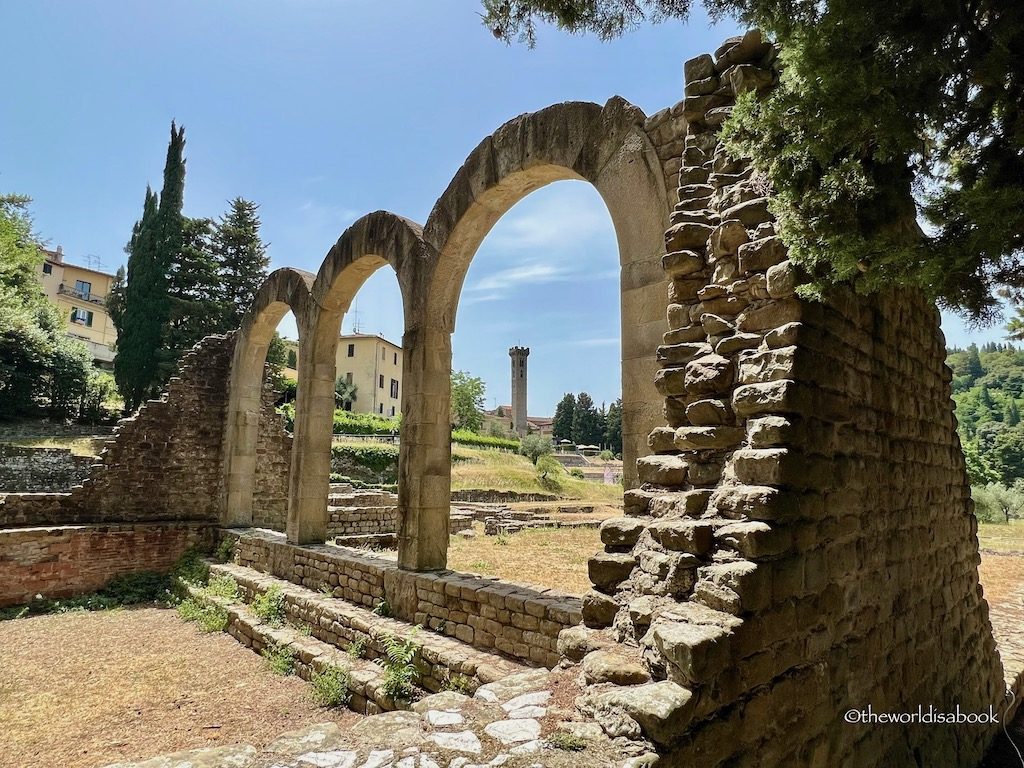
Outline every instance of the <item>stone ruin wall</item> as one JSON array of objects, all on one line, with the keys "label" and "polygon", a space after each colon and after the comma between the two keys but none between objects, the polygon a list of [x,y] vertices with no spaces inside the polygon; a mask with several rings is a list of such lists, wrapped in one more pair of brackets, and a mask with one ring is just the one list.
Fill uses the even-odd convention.
[{"label": "stone ruin wall", "polygon": [[[95,590],[117,575],[170,566],[187,547],[212,543],[212,527],[220,523],[219,499],[222,481],[222,445],[229,375],[234,339],[233,335],[207,337],[181,359],[179,375],[171,379],[164,397],[145,403],[134,416],[121,420],[86,479],[66,493],[0,493],[0,606],[22,603],[37,595],[60,597]],[[287,475],[280,467],[288,462],[288,439],[268,393],[261,412],[256,509],[267,510],[261,523],[282,525],[287,503]]]},{"label": "stone ruin wall", "polygon": [[625,517],[608,521],[601,530],[605,550],[589,562],[594,589],[584,600],[583,615],[590,632],[575,639],[577,659],[611,642],[621,642],[649,683],[637,686],[597,685],[583,703],[609,733],[648,739],[664,757],[659,765],[742,766],[808,765],[976,766],[994,732],[993,727],[850,725],[842,720],[847,709],[872,707],[875,712],[912,712],[919,705],[976,712],[1004,706],[1003,676],[978,578],[978,545],[964,463],[952,411],[950,378],[937,310],[918,295],[902,292],[865,298],[840,290],[824,304],[804,301],[795,296],[798,275],[776,235],[764,184],[747,162],[728,158],[716,136],[738,93],[769,89],[778,77],[775,49],[752,32],[686,64],[685,116],[689,124],[679,179],[679,199],[666,234],[665,269],[670,277],[668,320],[657,383],[665,399],[666,425],[650,434],[653,455],[639,460],[640,488],[626,492]]},{"label": "stone ruin wall", "polygon": [[286,431],[283,418],[276,413],[275,406],[278,394],[273,388],[269,378],[265,376],[257,439],[255,486],[253,496],[253,526],[284,532],[287,519],[292,447],[293,437]]},{"label": "stone ruin wall", "polygon": [[0,493],[41,492],[62,492],[81,482],[87,475],[96,457],[73,454],[71,449],[35,447],[0,443]]}]

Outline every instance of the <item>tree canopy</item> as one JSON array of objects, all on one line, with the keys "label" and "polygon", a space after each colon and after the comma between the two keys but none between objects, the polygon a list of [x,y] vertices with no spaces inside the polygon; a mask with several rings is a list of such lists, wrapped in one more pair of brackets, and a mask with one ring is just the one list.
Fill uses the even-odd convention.
[{"label": "tree canopy", "polygon": [[477,432],[483,427],[483,410],[485,399],[486,386],[482,378],[471,376],[467,371],[452,371],[451,376],[451,417],[455,428]]},{"label": "tree canopy", "polygon": [[[928,4],[909,0],[859,0],[821,3],[816,0],[703,0],[713,19],[727,15],[762,31],[779,45],[780,83],[763,98],[744,93],[722,131],[734,155],[749,156],[774,189],[772,206],[792,258],[806,268],[813,281],[803,291],[818,295],[839,281],[866,292],[895,285],[919,287],[941,304],[977,322],[993,321],[1000,313],[1000,292],[1019,303],[1024,297],[1024,4],[1017,0],[936,0]],[[484,22],[500,39],[534,42],[537,22],[551,22],[572,33],[594,33],[607,40],[647,20],[688,17],[693,0],[484,0]]]}]

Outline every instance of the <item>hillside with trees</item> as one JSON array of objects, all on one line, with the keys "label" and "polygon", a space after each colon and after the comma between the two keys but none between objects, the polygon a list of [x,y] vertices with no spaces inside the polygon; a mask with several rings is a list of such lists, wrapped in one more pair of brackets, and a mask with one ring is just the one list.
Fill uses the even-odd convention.
[{"label": "hillside with trees", "polygon": [[959,434],[964,451],[979,517],[997,520],[1019,516],[1024,506],[1024,426],[1021,415],[1024,404],[1024,350],[1010,344],[989,343],[980,347],[972,345],[966,349],[949,350],[948,361],[953,373],[953,390]]}]

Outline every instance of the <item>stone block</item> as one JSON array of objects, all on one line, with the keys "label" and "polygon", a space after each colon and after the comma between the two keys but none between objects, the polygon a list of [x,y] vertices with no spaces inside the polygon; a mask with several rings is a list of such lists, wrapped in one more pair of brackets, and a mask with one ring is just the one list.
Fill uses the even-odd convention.
[{"label": "stone block", "polygon": [[716,394],[726,392],[733,383],[735,375],[735,367],[731,360],[715,354],[709,354],[693,360],[686,365],[684,371],[684,392],[695,394]]},{"label": "stone block", "polygon": [[659,519],[649,525],[651,536],[660,544],[667,549],[679,552],[684,552],[703,557],[711,551],[714,541],[714,525],[707,521],[688,519]]},{"label": "stone block", "polygon": [[636,517],[622,517],[620,518],[608,518],[601,523],[600,532],[602,543],[607,546],[618,547],[630,547],[635,544],[641,534],[645,529],[645,523]]},{"label": "stone block", "polygon": [[611,626],[619,609],[618,603],[611,596],[592,590],[583,596],[582,609],[582,618],[585,625],[591,628],[605,628]]},{"label": "stone block", "polygon": [[662,681],[641,685],[618,688],[598,696],[599,707],[622,710],[638,724],[645,735],[656,743],[665,746],[675,743],[685,735],[687,727],[692,719],[696,703],[691,690],[670,681]]},{"label": "stone block", "polygon": [[686,478],[687,468],[686,462],[678,456],[666,455],[653,455],[639,458],[637,462],[638,476],[641,482],[669,486],[677,486],[683,484]]},{"label": "stone block", "polygon": [[588,559],[588,574],[591,581],[595,586],[606,591],[610,591],[623,581],[628,578],[636,564],[636,559],[632,554],[618,553],[599,553]]},{"label": "stone block", "polygon": [[722,450],[739,445],[744,439],[745,431],[742,427],[722,426],[693,426],[677,428],[675,435],[675,446],[683,451],[694,450]]},{"label": "stone block", "polygon": [[690,684],[708,683],[724,671],[731,661],[729,642],[731,631],[721,626],[710,624],[691,624],[683,622],[665,622],[656,624],[652,630],[657,648],[663,656],[678,672],[684,682]]}]

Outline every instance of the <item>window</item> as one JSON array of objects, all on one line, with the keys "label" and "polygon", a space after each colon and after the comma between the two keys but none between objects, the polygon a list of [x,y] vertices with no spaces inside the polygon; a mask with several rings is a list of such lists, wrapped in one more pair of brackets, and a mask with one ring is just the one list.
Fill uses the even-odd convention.
[{"label": "window", "polygon": [[94,312],[78,308],[73,308],[70,320],[72,324],[83,325],[87,327],[91,327],[93,323],[93,313]]},{"label": "window", "polygon": [[390,384],[390,394],[391,398],[396,399],[399,397],[399,382],[395,379],[391,379]]},{"label": "window", "polygon": [[52,265],[49,263],[44,263],[43,266],[43,273],[46,274],[52,274]]},{"label": "window", "polygon": [[91,292],[91,282],[80,280],[75,280],[75,291],[83,296],[88,297]]},{"label": "window", "polygon": [[355,345],[351,343],[347,347],[347,356],[351,358],[355,356]]},{"label": "window", "polygon": [[390,411],[390,416],[393,417],[396,415],[396,410],[395,406],[391,406]]},{"label": "window", "polygon": [[352,384],[353,380],[353,373],[348,371],[345,375],[345,380],[347,384]]},{"label": "window", "polygon": [[395,352],[393,356],[393,364],[396,365],[397,365],[397,352]]},{"label": "window", "polygon": [[352,401],[347,401],[343,403],[343,407],[345,411],[352,411],[353,405]]},{"label": "window", "polygon": [[379,403],[379,412],[382,416],[384,412],[384,406],[382,402],[380,405]]},{"label": "window", "polygon": [[379,388],[383,389],[384,387],[384,377],[382,373],[380,376],[379,374]]},{"label": "window", "polygon": [[384,360],[386,359],[386,348],[381,347],[381,359]]}]

